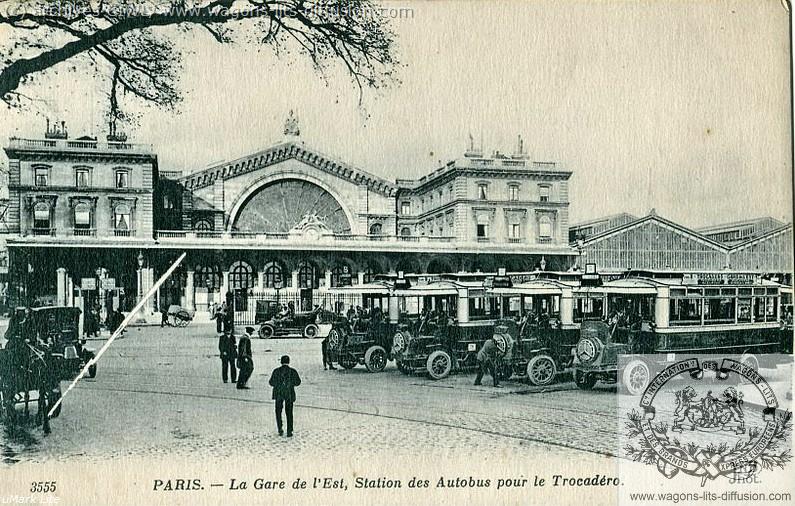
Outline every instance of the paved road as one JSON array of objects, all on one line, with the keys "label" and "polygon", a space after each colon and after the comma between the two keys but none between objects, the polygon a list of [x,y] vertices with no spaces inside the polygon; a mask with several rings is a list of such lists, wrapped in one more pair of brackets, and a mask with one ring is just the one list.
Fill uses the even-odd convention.
[{"label": "paved road", "polygon": [[[404,376],[391,364],[381,374],[369,374],[362,366],[352,370],[324,371],[320,362],[320,340],[289,339],[252,341],[256,368],[248,391],[221,382],[216,338],[210,325],[197,325],[183,329],[133,328],[101,358],[97,379],[84,379],[66,398],[62,415],[53,422],[53,434],[43,439],[38,430],[4,437],[4,462],[110,458],[125,455],[157,456],[196,455],[230,456],[244,452],[279,455],[287,443],[292,452],[308,452],[320,456],[348,450],[395,454],[415,454],[420,448],[441,456],[520,448],[573,456],[585,452],[607,455],[617,454],[615,388],[580,393],[571,383],[558,384],[548,391],[509,381],[504,389],[472,386],[472,374],[457,375],[437,382],[418,376]],[[276,436],[267,377],[285,352],[303,377],[296,408],[296,435],[292,441]],[[98,348],[103,342],[95,341],[90,344]]]},{"label": "paved road", "polygon": [[[563,456],[594,455],[619,455],[619,436],[625,418],[618,416],[616,388],[598,388],[588,392],[579,391],[571,382],[559,383],[548,389],[534,388],[520,382],[506,382],[504,389],[472,385],[473,374],[454,375],[440,382],[401,374],[391,363],[383,373],[370,374],[362,366],[351,370],[326,371],[321,367],[320,340],[290,339],[252,341],[256,369],[248,390],[236,390],[233,384],[222,384],[214,328],[206,324],[180,329],[152,327],[131,328],[101,359],[97,379],[84,379],[66,398],[62,415],[53,422],[53,434],[43,439],[39,429],[3,437],[3,455],[6,465],[21,461],[70,460],[76,458],[98,460],[126,455],[147,456],[231,456],[248,452],[279,457],[287,447],[291,453],[325,456],[348,450],[373,454],[410,455],[424,450],[441,457],[519,449]],[[276,436],[267,377],[285,352],[303,377],[296,408],[296,436],[291,440]],[[104,341],[94,341],[89,343],[98,349]]]}]

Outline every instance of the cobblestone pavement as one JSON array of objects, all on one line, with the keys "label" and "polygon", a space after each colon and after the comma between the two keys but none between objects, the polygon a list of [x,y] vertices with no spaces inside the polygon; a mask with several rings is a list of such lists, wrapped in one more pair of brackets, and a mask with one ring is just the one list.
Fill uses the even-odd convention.
[{"label": "cobblestone pavement", "polygon": [[[352,370],[324,371],[321,365],[319,340],[289,339],[252,341],[256,369],[248,390],[236,390],[234,385],[221,383],[216,337],[210,325],[192,325],[184,329],[149,327],[133,328],[102,357],[96,379],[84,379],[65,399],[62,415],[52,422],[53,434],[43,438],[38,428],[0,436],[6,466],[16,462],[83,459],[98,460],[128,456],[210,455],[219,457],[253,453],[277,457],[288,448],[292,455],[310,454],[321,457],[345,450],[396,455],[430,452],[441,458],[507,451],[578,456],[583,452],[609,456],[618,454],[618,434],[624,423],[616,414],[616,388],[600,388],[584,393],[569,382],[559,383],[548,389],[534,388],[518,381],[505,382],[505,389],[472,385],[473,374],[461,374],[439,381],[401,374],[391,363],[383,373],[372,374],[359,367]],[[296,406],[296,434],[292,440],[276,436],[267,377],[286,352],[303,379]],[[98,349],[103,341],[94,341],[89,343]]]}]

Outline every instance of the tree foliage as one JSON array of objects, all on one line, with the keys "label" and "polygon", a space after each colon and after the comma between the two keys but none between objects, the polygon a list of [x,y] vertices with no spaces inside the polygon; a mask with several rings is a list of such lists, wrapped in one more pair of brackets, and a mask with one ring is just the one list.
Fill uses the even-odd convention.
[{"label": "tree foliage", "polygon": [[309,58],[315,69],[323,76],[330,67],[341,65],[359,89],[378,88],[393,81],[396,64],[394,36],[378,4],[371,0],[202,0],[196,2],[149,0],[35,0],[17,3],[0,0],[0,35],[3,59],[0,75],[0,98],[11,107],[21,107],[31,98],[24,94],[25,87],[46,73],[68,68],[106,79],[108,88],[108,113],[112,121],[126,118],[119,96],[124,92],[160,108],[175,109],[182,97],[178,85],[183,65],[178,39],[198,36],[209,37],[218,44],[252,44],[270,47],[280,56],[295,50]]}]

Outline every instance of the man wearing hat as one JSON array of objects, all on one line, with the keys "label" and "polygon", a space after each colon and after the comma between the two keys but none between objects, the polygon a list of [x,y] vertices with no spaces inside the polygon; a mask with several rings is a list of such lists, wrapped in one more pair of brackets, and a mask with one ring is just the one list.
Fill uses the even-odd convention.
[{"label": "man wearing hat", "polygon": [[222,379],[224,383],[227,383],[228,374],[231,375],[232,384],[236,382],[237,373],[235,365],[236,349],[235,339],[231,332],[226,331],[219,335],[219,350],[222,363]]},{"label": "man wearing hat", "polygon": [[289,366],[290,358],[287,354],[281,357],[281,366],[277,368],[272,372],[269,383],[273,388],[272,398],[275,400],[275,410],[277,427],[279,435],[283,435],[282,410],[286,411],[287,425],[287,437],[293,436],[293,405],[296,399],[295,387],[301,385],[301,380],[296,370]]},{"label": "man wearing hat", "polygon": [[244,333],[241,337],[238,343],[237,354],[237,363],[239,370],[237,385],[236,389],[249,389],[247,382],[253,373],[254,367],[251,346],[251,337],[256,329],[250,326],[247,326]]}]

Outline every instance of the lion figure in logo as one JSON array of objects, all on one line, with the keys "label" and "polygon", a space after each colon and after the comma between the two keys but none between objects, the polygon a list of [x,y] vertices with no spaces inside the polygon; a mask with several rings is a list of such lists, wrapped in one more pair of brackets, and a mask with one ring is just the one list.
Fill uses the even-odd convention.
[{"label": "lion figure in logo", "polygon": [[742,402],[743,394],[732,387],[726,388],[720,398],[713,397],[711,390],[702,398],[698,400],[698,394],[691,385],[675,392],[676,402],[672,431],[682,432],[685,426],[689,426],[690,430],[700,429],[705,430],[718,430],[733,431],[738,434],[745,433],[744,417],[742,409]]}]

